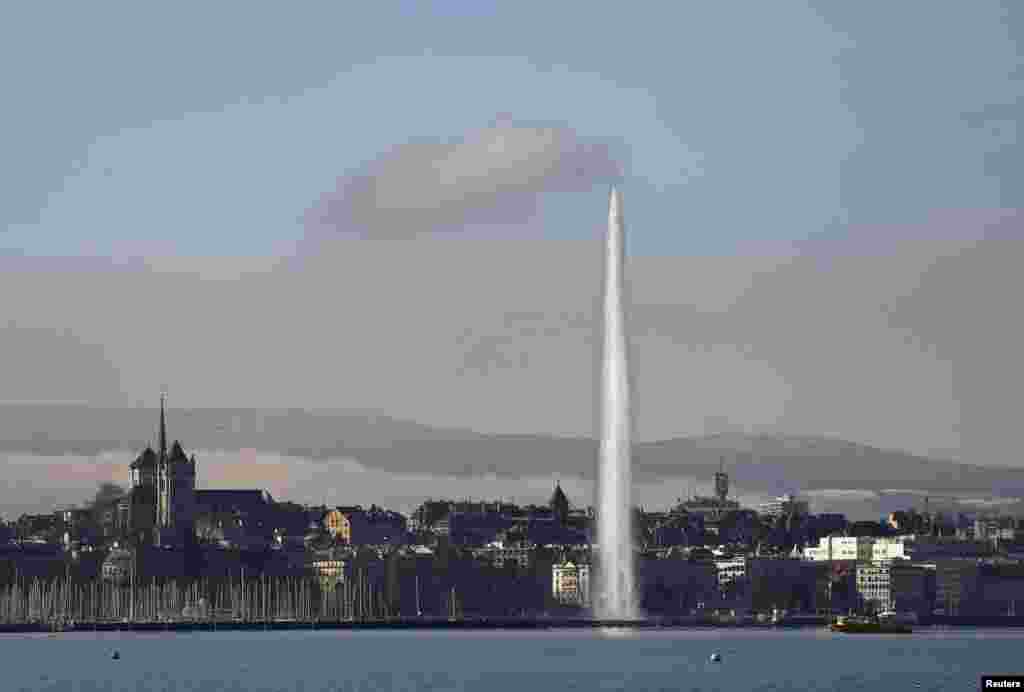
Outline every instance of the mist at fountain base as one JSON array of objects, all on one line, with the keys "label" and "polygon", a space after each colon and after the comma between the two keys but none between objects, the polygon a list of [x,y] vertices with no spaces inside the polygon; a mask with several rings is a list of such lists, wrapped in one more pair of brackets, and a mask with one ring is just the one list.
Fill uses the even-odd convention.
[{"label": "mist at fountain base", "polygon": [[616,622],[620,622],[644,619],[638,604],[639,594],[629,574],[631,565],[625,569],[619,569],[617,577],[606,579],[601,570],[599,561],[594,575],[599,588],[592,606],[592,614],[595,619]]}]

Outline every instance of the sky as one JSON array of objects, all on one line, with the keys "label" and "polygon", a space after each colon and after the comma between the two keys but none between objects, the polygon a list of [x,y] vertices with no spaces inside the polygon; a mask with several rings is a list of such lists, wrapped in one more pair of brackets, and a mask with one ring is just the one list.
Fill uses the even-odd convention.
[{"label": "sky", "polygon": [[361,4],[187,3],[152,8],[128,3],[11,6],[0,29],[0,372],[8,401],[81,401],[97,405],[135,405],[167,383],[178,406],[281,406],[375,410],[424,423],[489,431],[592,435],[595,307],[600,277],[599,246],[610,184],[621,185],[626,213],[638,435],[644,439],[725,431],[819,434],[981,464],[1022,465],[1014,416],[1022,389],[1019,311],[1024,159],[1020,144],[1023,13],[1017,2],[977,2],[653,3],[628,13],[621,3],[378,2]]}]

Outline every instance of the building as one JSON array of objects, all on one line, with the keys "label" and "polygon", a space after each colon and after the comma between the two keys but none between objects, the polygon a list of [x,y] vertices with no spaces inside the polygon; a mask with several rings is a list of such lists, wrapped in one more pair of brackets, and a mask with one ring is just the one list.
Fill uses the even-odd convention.
[{"label": "building", "polygon": [[755,611],[766,612],[776,609],[789,610],[800,612],[814,612],[819,605],[818,592],[818,580],[824,574],[819,565],[798,559],[755,557],[749,559],[744,579],[749,586],[750,596],[750,607]]},{"label": "building", "polygon": [[549,506],[555,519],[560,525],[564,525],[569,515],[570,509],[570,504],[568,499],[564,492],[561,488],[559,483],[556,482],[556,487],[549,502]]},{"label": "building", "polygon": [[19,578],[28,578],[52,579],[65,577],[67,573],[67,556],[59,544],[31,540],[19,542],[12,542],[0,545],[0,574],[6,574],[9,580],[16,568]]},{"label": "building", "polygon": [[871,562],[873,558],[873,548],[876,538],[864,536],[828,536],[820,539],[818,546],[806,547],[803,552],[804,559],[815,561],[850,560],[862,562]]},{"label": "building", "polygon": [[730,500],[720,501],[716,498],[695,495],[682,502],[677,509],[691,515],[700,516],[709,525],[727,512],[740,510],[739,502]]},{"label": "building", "polygon": [[527,541],[517,541],[509,543],[499,541],[490,544],[485,547],[474,550],[473,554],[475,558],[486,561],[496,567],[501,568],[508,566],[514,566],[525,569],[530,566],[531,560],[535,553],[535,545]]},{"label": "building", "polygon": [[896,560],[907,560],[911,559],[914,548],[913,536],[898,536],[892,537],[879,538],[875,540],[872,546],[872,562],[878,562]]},{"label": "building", "polygon": [[764,516],[774,518],[791,515],[801,517],[809,515],[809,503],[790,494],[786,494],[764,503],[759,506],[759,513]]},{"label": "building", "polygon": [[179,442],[175,441],[162,466],[158,466],[158,510],[157,523],[162,543],[183,543],[187,537],[194,533],[194,527],[196,504],[196,463],[194,455],[188,458]]},{"label": "building", "polygon": [[719,471],[714,474],[714,497],[695,495],[680,503],[676,510],[677,512],[700,516],[708,520],[715,521],[730,511],[740,510],[739,502],[727,499],[730,486],[729,476],[724,470],[724,456],[720,461]]},{"label": "building", "polygon": [[87,541],[94,537],[93,524],[93,513],[90,509],[72,508],[65,508],[56,511],[57,523],[61,531],[60,539],[65,548],[69,548],[74,543],[80,543],[83,539]]},{"label": "building", "polygon": [[130,487],[128,512],[129,518],[129,532],[137,542],[152,542],[157,524],[157,454],[152,448],[148,446],[130,465]]},{"label": "building", "polygon": [[1013,616],[1020,615],[1024,609],[1024,565],[1018,563],[995,562],[988,564],[981,564],[979,572],[980,599],[971,607],[972,612],[979,614]]},{"label": "building", "polygon": [[118,535],[118,524],[127,523],[127,532],[137,545],[183,546],[195,540],[198,523],[207,535],[219,542],[225,541],[233,545],[252,547],[268,543],[274,528],[273,498],[263,490],[196,490],[197,466],[195,456],[187,457],[179,441],[175,441],[168,450],[165,399],[161,396],[158,442],[158,451],[149,446],[130,464],[130,493],[119,502],[104,529],[104,535]]},{"label": "building", "polygon": [[123,538],[130,534],[130,520],[131,498],[130,493],[118,498],[113,498],[97,504],[92,509],[94,516],[94,522],[99,536],[103,539]]},{"label": "building", "polygon": [[904,537],[904,551],[914,560],[929,560],[943,558],[971,558],[978,559],[993,556],[993,547],[991,543],[980,541],[969,541],[927,535],[923,536],[910,536]]},{"label": "building", "polygon": [[578,565],[570,561],[566,561],[552,566],[552,595],[557,602],[564,605],[572,605],[587,607],[590,603],[590,572],[589,565],[582,564]]},{"label": "building", "polygon": [[856,567],[856,586],[858,596],[866,609],[881,612],[894,610],[901,611],[911,611],[928,614],[930,610],[929,570],[925,566],[915,565],[900,561],[873,563],[858,563]]},{"label": "building", "polygon": [[720,459],[720,467],[719,471],[715,473],[714,479],[715,495],[716,499],[721,503],[725,502],[727,498],[729,489],[729,476],[724,470],[724,457]]},{"label": "building", "polygon": [[813,566],[801,559],[755,556],[738,556],[714,560],[717,577],[719,597],[731,601],[742,601],[747,607],[765,612],[774,608],[812,611],[817,605],[816,590],[817,572]]},{"label": "building", "polygon": [[449,538],[452,544],[469,547],[483,547],[493,543],[506,540],[515,524],[510,518],[498,513],[473,513],[453,512],[448,516]]},{"label": "building", "polygon": [[60,525],[56,514],[49,514],[35,515],[25,514],[19,517],[15,524],[15,535],[21,540],[49,541],[58,537]]},{"label": "building", "polygon": [[976,518],[974,522],[974,540],[979,541],[988,541],[997,546],[1001,543],[1013,543],[1017,537],[1017,522],[1013,517],[1005,516],[996,516],[994,517],[984,517]]},{"label": "building", "polygon": [[274,501],[271,495],[265,491],[254,489],[203,489],[195,492],[195,525],[206,538],[240,548],[256,548],[267,545],[273,540],[274,528]]},{"label": "building", "polygon": [[334,551],[324,551],[317,554],[311,562],[311,571],[318,580],[322,589],[326,591],[333,590],[336,586],[344,581],[346,564],[339,554]]},{"label": "building", "polygon": [[746,580],[748,575],[748,558],[741,556],[714,560],[717,573],[719,590],[724,594],[731,589],[741,587]]},{"label": "building", "polygon": [[637,580],[640,586],[641,604],[644,612],[654,614],[689,614],[705,608],[710,604],[720,600],[719,578],[715,563],[709,559],[694,559],[691,553],[691,559],[660,558],[649,556],[642,557],[638,562]]},{"label": "building", "polygon": [[704,529],[703,517],[696,515],[691,516],[685,513],[677,513],[673,512],[663,518],[655,518],[649,525],[649,545],[658,548],[681,546],[699,545],[703,543]]},{"label": "building", "polygon": [[978,562],[974,559],[952,558],[938,558],[922,564],[932,570],[935,576],[935,596],[933,606],[934,611],[946,615],[959,615],[977,599],[980,592],[980,570]]},{"label": "building", "polygon": [[196,505],[198,513],[233,512],[238,512],[255,516],[261,516],[269,512],[271,507],[274,503],[273,497],[267,492],[259,489],[203,489],[196,491]]},{"label": "building", "polygon": [[114,548],[108,554],[102,564],[101,571],[103,580],[121,584],[127,583],[130,579],[132,568],[133,554],[129,551],[124,549]]},{"label": "building", "polygon": [[352,537],[352,529],[351,522],[339,507],[325,512],[321,522],[324,529],[333,539],[345,543],[351,543]]},{"label": "building", "polygon": [[902,535],[900,536],[875,538],[872,548],[872,560],[877,561],[902,559],[907,560],[932,560],[940,558],[983,558],[992,555],[992,546],[986,542],[953,540],[927,535]]},{"label": "building", "polygon": [[366,510],[360,510],[343,513],[348,522],[349,544],[356,545],[396,546],[408,543],[407,520],[402,514],[374,506]]},{"label": "building", "polygon": [[[448,517],[449,513],[454,510],[453,503],[441,500],[426,500],[412,514],[409,521],[409,529],[414,532],[436,532],[435,526],[437,522]],[[446,523],[445,534],[449,528]]]},{"label": "building", "polygon": [[435,536],[450,536],[450,520],[448,516],[444,516],[446,517],[439,519],[433,523],[430,529]]},{"label": "building", "polygon": [[180,443],[176,440],[168,451],[167,440],[165,398],[161,395],[158,452],[148,446],[130,466],[130,484],[131,488],[128,509],[130,531],[138,539],[159,544],[182,544],[194,534],[196,495],[195,487],[196,473],[196,461],[194,455],[190,458],[186,456]]}]

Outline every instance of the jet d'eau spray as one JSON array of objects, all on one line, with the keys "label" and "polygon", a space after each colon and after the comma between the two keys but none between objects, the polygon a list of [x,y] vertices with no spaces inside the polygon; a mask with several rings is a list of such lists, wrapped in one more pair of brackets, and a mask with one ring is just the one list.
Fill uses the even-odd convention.
[{"label": "jet d'eau spray", "polygon": [[610,193],[603,290],[603,345],[601,375],[601,432],[598,475],[598,555],[596,575],[597,585],[595,604],[596,615],[603,619],[634,619],[640,616],[636,596],[634,554],[632,549],[631,466],[631,414],[624,302],[624,227],[621,196],[614,187]]}]

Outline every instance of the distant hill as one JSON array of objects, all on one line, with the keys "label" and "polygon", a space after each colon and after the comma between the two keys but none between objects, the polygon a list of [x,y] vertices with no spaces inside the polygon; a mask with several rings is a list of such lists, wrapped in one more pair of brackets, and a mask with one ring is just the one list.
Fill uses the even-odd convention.
[{"label": "distant hill", "polygon": [[[515,477],[558,474],[593,478],[597,449],[595,440],[522,435],[496,435],[436,428],[374,414],[351,412],[287,410],[172,409],[167,416],[171,439],[180,439],[188,450],[249,448],[312,459],[354,457],[367,466],[393,472],[462,475],[492,474]],[[687,477],[710,481],[722,456],[735,485],[751,491],[834,489],[880,490],[912,489],[938,493],[977,493],[1024,496],[1024,469],[976,466],[926,458],[834,439],[808,437],[730,434],[635,444],[634,450],[634,477],[638,482]],[[112,450],[139,451],[156,438],[157,411],[150,409],[104,409],[70,405],[0,405],[0,451],[51,455],[74,454],[89,456]]]}]

